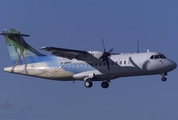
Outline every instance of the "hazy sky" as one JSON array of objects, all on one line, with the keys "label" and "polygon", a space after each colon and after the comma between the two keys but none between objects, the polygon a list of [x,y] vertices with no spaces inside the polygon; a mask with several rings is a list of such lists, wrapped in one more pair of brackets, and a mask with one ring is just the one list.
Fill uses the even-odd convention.
[{"label": "hazy sky", "polygon": [[[147,47],[151,51],[156,51],[161,52],[167,57],[176,62],[178,61],[177,53],[178,49],[178,0],[119,0],[46,0],[40,1],[32,0],[28,1],[20,0],[1,0],[0,9],[0,29],[7,28],[17,28],[22,33],[31,35],[26,41],[37,49],[43,46],[51,46],[74,49],[85,50],[103,50],[101,39],[105,40],[106,49],[114,48],[114,52],[136,52],[136,41],[140,39],[140,51],[146,51]],[[84,82],[78,81],[74,83],[70,82],[53,81],[37,78],[11,74],[3,72],[3,68],[12,65],[3,37],[1,35],[0,48],[1,59],[0,68],[0,73],[1,77],[0,82],[0,120],[120,120],[126,120],[130,119],[141,120],[178,120],[178,90],[177,69],[169,73],[167,82],[162,82],[160,75],[151,76],[119,78],[111,82],[110,87],[106,89],[101,88],[101,82],[95,82],[92,88],[88,89],[84,87]],[[50,55],[47,52],[41,51],[42,53]]]}]

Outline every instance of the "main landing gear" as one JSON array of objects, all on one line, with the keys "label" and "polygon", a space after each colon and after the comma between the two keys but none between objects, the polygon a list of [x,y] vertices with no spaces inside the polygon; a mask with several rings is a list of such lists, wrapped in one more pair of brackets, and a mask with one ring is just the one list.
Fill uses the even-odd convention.
[{"label": "main landing gear", "polygon": [[[91,88],[93,85],[92,81],[85,81],[85,83],[84,84],[86,88]],[[108,81],[104,81],[101,83],[101,87],[104,88],[108,88],[109,86],[109,85]]]},{"label": "main landing gear", "polygon": [[90,88],[92,87],[93,83],[91,81],[87,81],[84,83],[85,87]]},{"label": "main landing gear", "polygon": [[164,73],[163,75],[162,73],[162,77],[161,80],[165,82],[166,80],[167,82],[167,78],[165,77],[167,74],[168,73]]},{"label": "main landing gear", "polygon": [[162,77],[161,81],[162,80],[163,81],[167,81],[167,78],[166,77]]},{"label": "main landing gear", "polygon": [[109,87],[109,83],[107,82],[102,82],[101,85],[102,88],[108,88]]}]

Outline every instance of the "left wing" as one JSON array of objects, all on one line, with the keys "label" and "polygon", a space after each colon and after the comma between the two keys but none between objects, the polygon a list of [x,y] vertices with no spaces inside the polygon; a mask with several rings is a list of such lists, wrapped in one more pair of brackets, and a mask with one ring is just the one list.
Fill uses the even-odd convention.
[{"label": "left wing", "polygon": [[86,59],[91,57],[91,54],[86,51],[76,50],[62,48],[50,47],[45,47],[47,46],[43,47],[42,46],[41,50],[44,50],[52,52],[50,53],[56,56],[58,56],[70,59],[74,59],[74,58],[78,60],[86,60]]}]

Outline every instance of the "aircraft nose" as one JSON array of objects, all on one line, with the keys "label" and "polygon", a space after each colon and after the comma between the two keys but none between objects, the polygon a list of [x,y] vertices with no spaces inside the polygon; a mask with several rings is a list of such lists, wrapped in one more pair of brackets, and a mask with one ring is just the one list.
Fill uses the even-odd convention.
[{"label": "aircraft nose", "polygon": [[177,66],[177,65],[174,61],[170,61],[170,65],[169,65],[172,70],[176,68]]}]

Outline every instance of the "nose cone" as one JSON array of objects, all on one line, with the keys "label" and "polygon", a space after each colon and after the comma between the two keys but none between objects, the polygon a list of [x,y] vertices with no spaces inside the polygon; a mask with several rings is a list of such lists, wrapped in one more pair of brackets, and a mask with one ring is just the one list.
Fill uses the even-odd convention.
[{"label": "nose cone", "polygon": [[174,61],[170,61],[169,67],[172,71],[173,70],[177,67],[177,65]]}]

